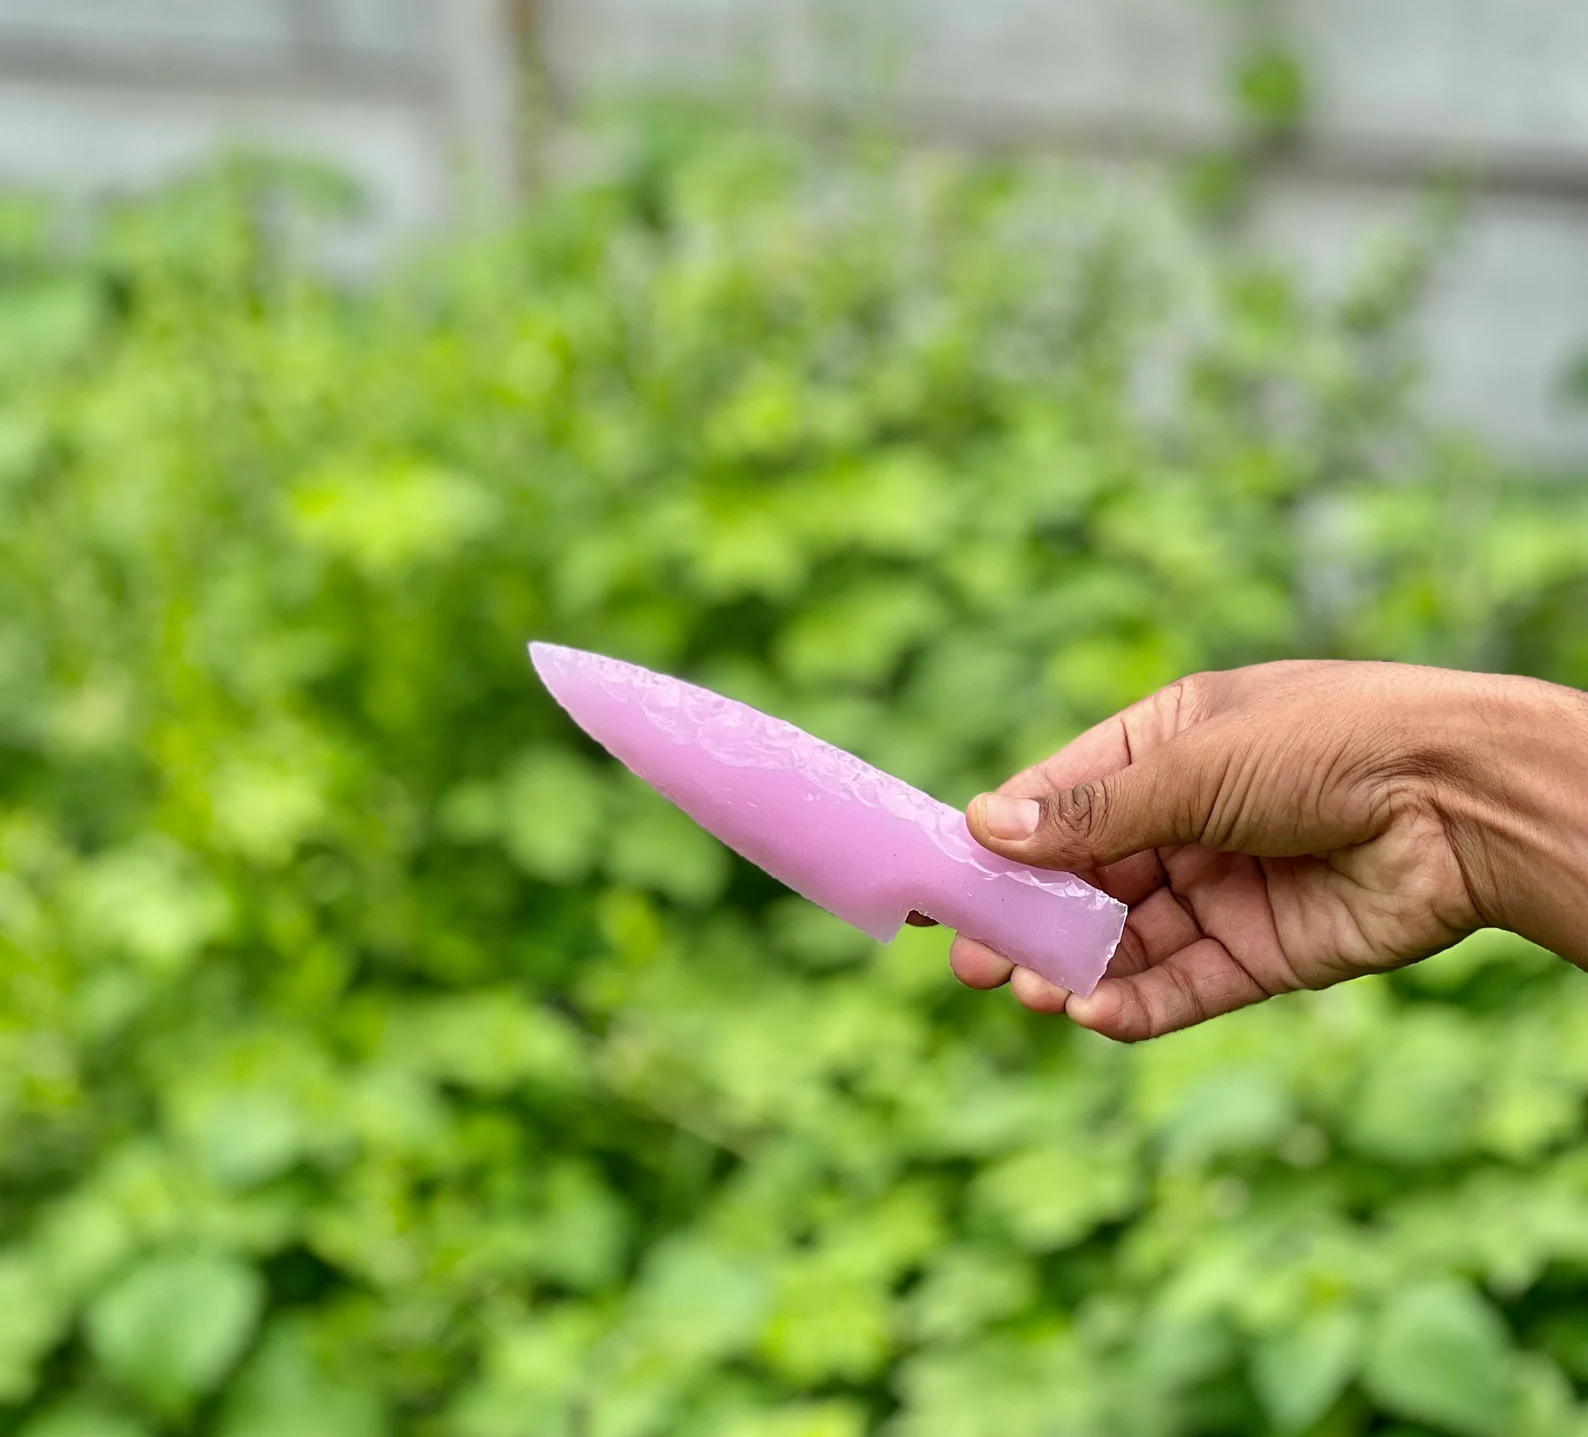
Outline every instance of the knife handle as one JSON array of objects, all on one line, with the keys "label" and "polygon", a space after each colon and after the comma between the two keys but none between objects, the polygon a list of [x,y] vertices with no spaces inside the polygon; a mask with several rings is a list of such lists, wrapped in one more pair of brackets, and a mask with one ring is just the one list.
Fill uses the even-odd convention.
[{"label": "knife handle", "polygon": [[988,872],[978,865],[940,854],[910,907],[1003,955],[1018,966],[1027,967],[1056,984],[1080,995],[1090,993],[1105,971],[1122,934],[1126,911],[1123,905],[1065,873],[1036,870]]}]

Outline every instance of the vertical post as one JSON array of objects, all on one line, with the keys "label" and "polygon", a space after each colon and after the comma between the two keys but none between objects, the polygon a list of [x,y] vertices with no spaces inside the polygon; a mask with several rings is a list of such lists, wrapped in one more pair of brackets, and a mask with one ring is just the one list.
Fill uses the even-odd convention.
[{"label": "vertical post", "polygon": [[482,220],[505,212],[519,196],[521,182],[519,93],[520,37],[512,0],[440,0],[447,116],[457,163],[459,211]]}]

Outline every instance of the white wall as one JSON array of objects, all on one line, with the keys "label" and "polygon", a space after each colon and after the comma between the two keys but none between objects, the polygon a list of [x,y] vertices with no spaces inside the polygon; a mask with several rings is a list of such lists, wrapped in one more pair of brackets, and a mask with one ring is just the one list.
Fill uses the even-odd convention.
[{"label": "white wall", "polygon": [[[1326,281],[1343,273],[1367,236],[1403,214],[1429,170],[1455,163],[1474,174],[1469,223],[1442,274],[1426,323],[1433,361],[1429,397],[1438,413],[1548,463],[1588,461],[1588,416],[1573,415],[1557,401],[1562,369],[1588,342],[1588,0],[1292,0],[1294,46],[1305,57],[1314,98],[1308,144],[1289,177],[1272,187],[1259,229]],[[641,82],[748,85],[786,98],[884,96],[926,131],[1003,141],[1060,137],[1087,146],[1173,154],[1228,136],[1227,74],[1235,51],[1234,6],[1217,0],[692,0],[545,0],[545,35],[552,72],[572,92]]]},{"label": "white wall", "polygon": [[512,51],[495,0],[0,0],[0,183],[82,190],[144,185],[193,165],[220,146],[252,144],[328,157],[363,179],[373,205],[361,249],[377,249],[394,235],[438,224],[460,208],[464,184],[472,195],[499,196],[510,183]]},{"label": "white wall", "polygon": [[[1480,172],[1469,222],[1428,314],[1434,405],[1446,416],[1547,461],[1588,460],[1588,422],[1554,403],[1561,370],[1588,337],[1588,0],[1290,0],[1295,44],[1306,57],[1316,100],[1307,151],[1267,199],[1260,231],[1327,280],[1343,270],[1367,233],[1404,212],[1428,168],[1455,160]],[[477,197],[509,192],[514,168],[508,0],[0,0],[0,181],[95,186],[141,183],[181,167],[226,140],[262,140],[332,156],[366,178],[382,235],[437,223],[462,207],[458,160],[470,155]],[[1166,153],[1201,147],[1228,134],[1227,74],[1235,44],[1230,0],[534,0],[544,55],[555,82],[578,94],[636,83],[748,86],[790,99],[877,97],[904,108],[921,130],[990,141],[1065,139],[1086,148]]]}]

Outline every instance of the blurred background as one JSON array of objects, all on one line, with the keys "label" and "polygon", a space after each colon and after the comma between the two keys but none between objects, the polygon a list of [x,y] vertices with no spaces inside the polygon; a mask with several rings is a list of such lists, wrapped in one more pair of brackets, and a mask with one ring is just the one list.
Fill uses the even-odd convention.
[{"label": "blurred background", "polygon": [[786,716],[956,803],[1180,673],[1297,655],[1391,658],[1523,672],[1588,687],[1588,12],[1563,0],[981,0],[807,0],[0,0],[0,1433],[37,1437],[1114,1437],[1588,1434],[1588,987],[1553,956],[1490,932],[1403,973],[1285,999],[1140,1048],[1121,1048],[950,982],[941,932],[874,946],[731,857],[577,735],[533,683],[522,644],[545,636],[684,674]]}]

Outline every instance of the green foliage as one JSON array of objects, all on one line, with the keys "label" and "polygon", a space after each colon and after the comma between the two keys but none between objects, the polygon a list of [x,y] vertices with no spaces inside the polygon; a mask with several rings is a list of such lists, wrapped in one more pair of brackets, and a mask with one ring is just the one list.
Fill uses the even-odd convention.
[{"label": "green foliage", "polygon": [[1049,174],[916,156],[848,157],[661,114],[603,131],[507,232],[459,242],[364,290],[338,290],[295,259],[291,176],[232,168],[112,216],[69,258],[43,210],[0,215],[0,1429],[41,1437],[457,1434],[461,1437],[998,1437],[1290,1432],[1582,1433],[1588,1274],[1588,989],[1553,959],[1490,934],[1410,973],[1268,1007],[1128,1051],[951,984],[939,932],[875,948],[722,853],[577,736],[531,678],[523,642],[541,635],[685,672],[799,721],[956,802],[1181,671],[1322,653],[1517,667],[1583,684],[1588,529],[1574,494],[1533,492],[1426,433],[1407,400],[1416,360],[1398,328],[1404,268],[1323,305],[1278,272],[1224,261],[1166,206]]},{"label": "green foliage", "polygon": [[1282,48],[1264,48],[1256,51],[1243,59],[1236,76],[1236,93],[1243,111],[1263,135],[1284,134],[1293,131],[1305,117],[1307,100],[1305,74],[1296,57]]},{"label": "green foliage", "polygon": [[1478,1437],[1513,1431],[1516,1418],[1514,1383],[1507,1332],[1492,1307],[1463,1285],[1441,1282],[1408,1287],[1394,1294],[1384,1305],[1371,1340],[1364,1369],[1365,1385],[1389,1411],[1430,1422],[1437,1428]]},{"label": "green foliage", "polygon": [[1273,142],[1293,138],[1306,119],[1309,105],[1309,86],[1304,57],[1297,53],[1294,34],[1296,16],[1284,0],[1221,0],[1229,12],[1228,35],[1233,53],[1229,96],[1234,114],[1257,142]]},{"label": "green foliage", "polygon": [[152,1407],[171,1415],[183,1415],[196,1398],[216,1387],[253,1331],[261,1301],[261,1280],[254,1268],[237,1260],[184,1252],[154,1255],[142,1261],[95,1299],[84,1316],[87,1344],[107,1373],[147,1400]]}]

